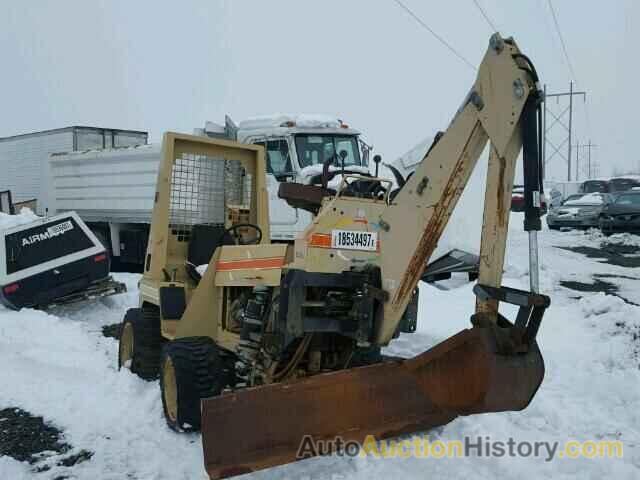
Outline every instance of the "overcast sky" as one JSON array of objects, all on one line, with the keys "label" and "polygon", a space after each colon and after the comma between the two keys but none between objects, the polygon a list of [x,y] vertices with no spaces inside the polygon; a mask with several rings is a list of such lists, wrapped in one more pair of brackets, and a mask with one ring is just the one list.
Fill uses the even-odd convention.
[{"label": "overcast sky", "polygon": [[[444,129],[475,78],[475,72],[447,50],[392,0],[305,0],[105,1],[2,1],[0,21],[0,136],[78,124],[150,131],[152,141],[158,141],[166,129],[188,132],[210,120],[221,122],[226,112],[236,119],[275,112],[318,112],[334,114],[360,130],[385,160],[391,160],[439,129]],[[640,43],[637,21],[640,4],[634,0],[602,1],[553,0],[575,75],[576,89],[587,91],[589,123],[582,100],[575,98],[574,142],[598,144],[591,156],[601,164],[601,174],[640,169],[635,136],[639,133],[637,80],[639,71],[636,48]],[[478,0],[503,35],[514,35],[522,50],[531,57],[550,92],[567,91],[572,76],[564,58],[547,0]],[[404,0],[405,4],[473,64],[479,64],[492,31],[472,0],[430,1]],[[548,170],[552,177],[566,178],[566,162],[556,155]],[[558,128],[552,140],[559,144],[563,138]],[[559,112],[565,107],[552,105]]]}]

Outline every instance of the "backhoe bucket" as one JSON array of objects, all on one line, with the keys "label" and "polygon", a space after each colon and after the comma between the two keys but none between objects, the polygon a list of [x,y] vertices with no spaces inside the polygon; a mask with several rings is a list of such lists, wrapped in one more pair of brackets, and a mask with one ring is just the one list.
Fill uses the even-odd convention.
[{"label": "backhoe bucket", "polygon": [[202,407],[202,426],[204,458],[207,471],[212,479],[224,478],[295,461],[301,459],[303,441],[335,440],[363,442],[367,434],[382,439],[446,424],[458,416],[478,413],[522,410],[528,405],[542,381],[544,374],[544,363],[536,342],[532,340],[525,353],[501,354],[494,328],[476,327],[461,332],[414,358],[402,361],[390,361],[375,365],[319,375],[287,383],[267,385],[203,400]]}]

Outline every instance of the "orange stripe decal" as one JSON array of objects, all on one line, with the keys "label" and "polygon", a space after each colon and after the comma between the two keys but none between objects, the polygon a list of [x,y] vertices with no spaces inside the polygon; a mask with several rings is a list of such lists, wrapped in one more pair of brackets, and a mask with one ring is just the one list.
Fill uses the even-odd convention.
[{"label": "orange stripe decal", "polygon": [[244,260],[222,261],[217,261],[215,265],[216,271],[246,270],[247,269],[270,269],[283,267],[285,263],[285,257],[275,257],[273,258],[250,259]]},{"label": "orange stripe decal", "polygon": [[308,246],[312,247],[325,248],[331,248],[331,234],[325,234],[315,233],[311,235],[311,236],[308,242]]}]

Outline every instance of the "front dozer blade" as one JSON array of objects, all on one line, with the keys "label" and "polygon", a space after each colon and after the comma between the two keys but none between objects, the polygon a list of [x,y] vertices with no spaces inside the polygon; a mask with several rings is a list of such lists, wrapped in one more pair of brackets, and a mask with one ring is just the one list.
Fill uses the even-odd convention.
[{"label": "front dozer blade", "polygon": [[461,332],[412,359],[396,361],[320,375],[288,383],[267,385],[203,400],[202,407],[202,425],[204,458],[207,471],[212,479],[224,478],[299,460],[303,441],[335,440],[363,442],[368,434],[380,439],[423,430],[448,423],[458,416],[478,413],[520,410],[528,405],[542,381],[544,374],[543,360],[535,340],[531,342],[526,353],[500,354],[495,329],[475,327]]}]

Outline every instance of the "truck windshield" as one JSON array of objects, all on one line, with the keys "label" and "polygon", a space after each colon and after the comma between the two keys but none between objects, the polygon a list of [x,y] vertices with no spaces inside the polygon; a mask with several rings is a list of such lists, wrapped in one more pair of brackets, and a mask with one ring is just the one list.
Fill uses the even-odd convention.
[{"label": "truck windshield", "polygon": [[295,139],[297,154],[301,168],[316,164],[322,164],[328,159],[334,157],[333,164],[337,166],[342,166],[342,161],[340,155],[342,151],[347,152],[344,161],[344,166],[362,166],[356,136],[350,135],[302,134],[296,134]]}]

